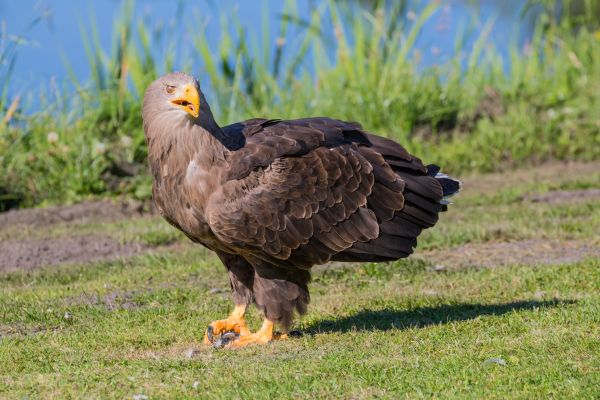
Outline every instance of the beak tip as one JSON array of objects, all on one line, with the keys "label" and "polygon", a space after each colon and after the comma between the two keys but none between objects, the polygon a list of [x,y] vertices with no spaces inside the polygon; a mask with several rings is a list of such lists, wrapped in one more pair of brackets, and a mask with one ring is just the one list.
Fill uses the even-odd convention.
[{"label": "beak tip", "polygon": [[190,85],[186,85],[183,89],[181,96],[171,101],[171,103],[187,112],[190,116],[197,120],[200,114],[200,95],[197,88]]}]

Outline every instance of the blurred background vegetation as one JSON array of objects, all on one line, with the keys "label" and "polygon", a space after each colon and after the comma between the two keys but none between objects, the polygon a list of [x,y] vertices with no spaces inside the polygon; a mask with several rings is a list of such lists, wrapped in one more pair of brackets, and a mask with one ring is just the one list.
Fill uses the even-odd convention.
[{"label": "blurred background vegetation", "polygon": [[[218,121],[224,125],[249,117],[292,118],[321,115],[361,122],[366,129],[396,139],[428,162],[436,162],[455,175],[499,170],[551,160],[594,159],[600,155],[600,0],[551,0],[522,2],[522,13],[514,32],[526,29],[530,34],[525,44],[507,36],[508,51],[498,49],[488,37],[495,20],[479,21],[481,30],[463,29],[455,38],[452,58],[423,67],[421,49],[414,47],[428,20],[453,1],[421,2],[417,9],[409,1],[359,0],[353,2],[312,0],[308,19],[299,14],[295,0],[287,0],[275,26],[269,26],[267,17],[257,22],[256,35],[249,35],[241,17],[222,12],[222,28],[211,43],[200,21],[186,33],[191,36],[190,48],[178,47],[178,36],[156,27],[134,12],[134,2],[126,1],[113,25],[113,45],[108,53],[99,40],[95,23],[82,30],[81,45],[85,50],[90,79],[80,80],[66,59],[65,66],[71,82],[35,93],[36,107],[29,107],[22,94],[13,94],[9,88],[20,46],[26,45],[27,30],[17,38],[6,31],[5,23],[0,25],[0,209],[76,201],[87,197],[125,195],[143,199],[150,198],[150,180],[145,163],[146,151],[141,124],[140,103],[146,86],[161,74],[176,67],[197,74],[196,64],[201,67],[203,88],[207,93]],[[301,32],[293,47],[285,41],[292,26]],[[480,2],[470,1],[476,17]],[[32,20],[31,27],[46,17],[42,14]]]}]

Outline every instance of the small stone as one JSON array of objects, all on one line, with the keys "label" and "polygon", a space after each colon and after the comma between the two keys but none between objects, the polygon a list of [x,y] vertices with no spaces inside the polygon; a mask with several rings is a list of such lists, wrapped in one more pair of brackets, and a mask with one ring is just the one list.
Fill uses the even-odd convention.
[{"label": "small stone", "polygon": [[191,359],[198,355],[200,352],[198,349],[192,348],[186,351],[186,357]]},{"label": "small stone", "polygon": [[72,318],[72,314],[69,312],[65,312],[63,318],[66,320],[70,320]]},{"label": "small stone", "polygon": [[132,396],[133,400],[147,400],[148,398],[149,397],[143,394],[136,394]]},{"label": "small stone", "polygon": [[434,272],[444,272],[449,268],[442,264],[435,264],[437,265],[432,265],[432,266],[427,268],[427,271]]},{"label": "small stone", "polygon": [[199,385],[200,385],[199,381],[194,381],[192,385],[193,389],[198,389]]},{"label": "small stone", "polygon": [[504,359],[500,358],[491,358],[484,361],[484,364],[496,364],[504,366],[508,364],[506,362]]}]

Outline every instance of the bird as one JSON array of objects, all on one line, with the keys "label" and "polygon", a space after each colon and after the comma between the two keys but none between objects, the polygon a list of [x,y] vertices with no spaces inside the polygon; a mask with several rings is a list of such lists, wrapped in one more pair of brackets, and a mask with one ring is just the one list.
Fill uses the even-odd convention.
[{"label": "bird", "polygon": [[[289,120],[257,118],[222,126],[217,123],[197,79],[185,73],[171,72],[149,84],[143,99],[142,114],[149,166],[153,181],[152,194],[155,207],[165,220],[193,241],[215,252],[227,270],[234,304],[232,313],[224,319],[211,322],[204,332],[204,343],[232,348],[287,339],[294,318],[307,312],[312,267],[330,262],[386,262],[408,257],[417,245],[417,238],[422,231],[435,225],[441,212],[447,210],[450,198],[460,190],[460,181],[442,173],[437,165],[425,165],[397,142],[368,132],[358,123],[322,117]],[[264,315],[262,326],[253,333],[247,325],[244,314],[253,303]]]}]

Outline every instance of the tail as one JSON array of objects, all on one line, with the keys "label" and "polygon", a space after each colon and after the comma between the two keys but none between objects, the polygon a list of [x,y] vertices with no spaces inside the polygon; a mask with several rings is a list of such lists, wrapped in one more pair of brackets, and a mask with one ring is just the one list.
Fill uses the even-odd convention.
[{"label": "tail", "polygon": [[440,172],[440,167],[434,164],[427,165],[427,175],[434,177],[440,184],[442,188],[443,196],[439,203],[442,204],[442,211],[447,211],[447,206],[452,203],[452,197],[459,193],[459,192],[462,187],[462,183],[460,181]]},{"label": "tail", "polygon": [[403,209],[396,212],[391,220],[381,221],[380,225],[380,234],[378,238],[365,243],[356,243],[350,248],[333,256],[332,261],[390,261],[409,256],[417,245],[417,238],[424,229],[434,226],[438,219],[439,212],[446,211],[451,197],[459,192],[461,185],[460,181],[441,173],[439,167],[435,165],[423,166],[415,157],[410,164],[403,161],[390,158],[386,160],[396,173],[406,184],[404,191],[405,205]]}]

